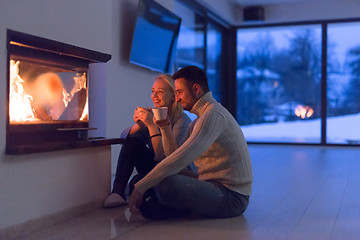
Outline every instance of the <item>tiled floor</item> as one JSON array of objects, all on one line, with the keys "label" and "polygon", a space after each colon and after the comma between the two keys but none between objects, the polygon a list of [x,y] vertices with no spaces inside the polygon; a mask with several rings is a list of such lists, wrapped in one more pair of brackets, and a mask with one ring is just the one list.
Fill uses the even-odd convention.
[{"label": "tiled floor", "polygon": [[129,216],[126,206],[114,209],[100,209],[91,213],[17,239],[36,240],[46,239],[53,240],[134,239],[245,239],[360,239],[360,148],[337,148],[290,146],[254,146],[250,147],[254,173],[253,193],[251,197],[249,207],[243,216],[229,219],[201,219],[193,217],[168,221],[149,221],[138,216]]}]

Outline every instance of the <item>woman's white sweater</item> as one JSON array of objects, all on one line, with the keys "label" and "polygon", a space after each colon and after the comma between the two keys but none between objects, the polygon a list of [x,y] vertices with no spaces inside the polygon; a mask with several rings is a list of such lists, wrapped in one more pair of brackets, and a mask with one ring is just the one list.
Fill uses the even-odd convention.
[{"label": "woman's white sweater", "polygon": [[155,186],[162,180],[167,177],[178,173],[193,161],[198,168],[199,180],[213,180],[218,182],[230,189],[244,195],[250,195],[252,184],[252,166],[248,147],[240,127],[231,114],[219,103],[212,97],[212,93],[208,92],[203,97],[199,99],[190,112],[194,113],[198,116],[189,127],[190,134],[184,143],[174,152],[160,162],[154,169],[135,185],[135,188],[141,193]]}]

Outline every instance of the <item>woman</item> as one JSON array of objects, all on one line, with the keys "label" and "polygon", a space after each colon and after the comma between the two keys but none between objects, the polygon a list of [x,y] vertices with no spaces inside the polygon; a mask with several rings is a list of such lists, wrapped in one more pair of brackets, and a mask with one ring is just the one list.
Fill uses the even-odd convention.
[{"label": "woman", "polygon": [[[163,107],[168,107],[168,113],[167,119],[159,122],[154,120],[153,114],[150,108],[136,107],[133,117],[135,123],[130,130],[125,130],[127,135],[126,140],[121,150],[118,161],[115,180],[114,179],[112,194],[104,201],[104,207],[114,207],[126,204],[126,197],[125,190],[129,179],[135,167],[138,173],[132,180],[130,184],[130,192],[134,183],[138,181],[148,173],[157,163],[177,149],[185,135],[186,130],[191,121],[189,117],[184,113],[181,104],[175,101],[175,90],[174,81],[170,75],[163,74],[157,77],[153,84],[151,98],[153,102],[154,108]],[[161,126],[160,130],[156,124]],[[165,150],[162,146],[166,146]]]}]

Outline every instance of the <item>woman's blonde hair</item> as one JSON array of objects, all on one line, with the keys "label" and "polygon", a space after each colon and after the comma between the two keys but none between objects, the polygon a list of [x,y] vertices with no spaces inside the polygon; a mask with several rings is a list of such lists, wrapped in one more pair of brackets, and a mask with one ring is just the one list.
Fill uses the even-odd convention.
[{"label": "woman's blonde hair", "polygon": [[169,87],[169,91],[170,89],[172,91],[174,96],[174,100],[172,104],[172,110],[170,115],[169,115],[172,126],[173,126],[176,121],[180,118],[183,112],[183,108],[181,104],[180,103],[176,101],[175,90],[175,82],[171,75],[169,74],[161,74],[155,79],[161,79],[165,81]]}]

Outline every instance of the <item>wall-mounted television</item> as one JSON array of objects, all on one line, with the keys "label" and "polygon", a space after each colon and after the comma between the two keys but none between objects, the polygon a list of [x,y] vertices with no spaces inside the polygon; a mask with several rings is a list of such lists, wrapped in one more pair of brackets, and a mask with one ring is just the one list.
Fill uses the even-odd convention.
[{"label": "wall-mounted television", "polygon": [[139,0],[138,9],[138,13],[134,32],[130,58],[131,63],[159,72],[169,72],[174,58],[176,47],[177,39],[179,32],[181,22],[181,18],[176,15],[158,3],[153,0]]}]

